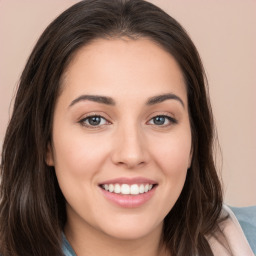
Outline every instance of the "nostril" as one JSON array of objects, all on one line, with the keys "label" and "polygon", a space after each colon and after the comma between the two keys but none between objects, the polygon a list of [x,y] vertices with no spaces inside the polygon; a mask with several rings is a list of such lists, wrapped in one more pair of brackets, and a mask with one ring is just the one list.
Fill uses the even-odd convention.
[{"label": "nostril", "polygon": [[144,166],[145,164],[145,162],[144,161],[140,161],[140,162],[135,159],[126,159],[128,160],[118,162],[117,165],[124,166],[129,169],[140,167]]},{"label": "nostril", "polygon": [[138,135],[135,135],[135,130],[132,134],[129,127],[130,131],[124,130],[128,128],[124,128],[122,131],[122,135],[126,135],[122,137],[120,133],[118,137],[117,135],[115,140],[114,147],[112,153],[112,161],[117,165],[123,165],[127,167],[128,168],[133,168],[139,166],[143,166],[148,161],[147,152],[147,148],[145,144]]}]

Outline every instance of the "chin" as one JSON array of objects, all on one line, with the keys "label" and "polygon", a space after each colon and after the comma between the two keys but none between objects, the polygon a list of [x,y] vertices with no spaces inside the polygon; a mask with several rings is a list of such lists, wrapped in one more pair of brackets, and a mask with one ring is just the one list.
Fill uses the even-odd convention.
[{"label": "chin", "polygon": [[163,222],[160,223],[155,225],[151,224],[154,222],[149,223],[145,221],[140,221],[139,224],[136,220],[132,223],[131,224],[129,220],[128,222],[123,222],[119,224],[118,223],[114,223],[114,224],[109,226],[109,225],[102,227],[102,231],[107,235],[113,238],[123,240],[137,240],[151,235],[156,232],[158,233],[160,232],[161,234],[162,230]]}]

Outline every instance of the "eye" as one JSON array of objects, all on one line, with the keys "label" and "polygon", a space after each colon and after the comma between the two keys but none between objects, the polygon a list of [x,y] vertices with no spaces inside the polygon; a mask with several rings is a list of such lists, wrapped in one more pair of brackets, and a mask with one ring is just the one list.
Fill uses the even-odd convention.
[{"label": "eye", "polygon": [[91,115],[93,116],[88,116],[85,118],[79,121],[79,124],[80,122],[83,126],[92,127],[97,127],[108,124],[110,123],[103,117],[99,115]]},{"label": "eye", "polygon": [[149,121],[149,124],[153,125],[162,126],[167,126],[172,124],[176,124],[177,122],[177,120],[169,116],[163,115],[159,115],[154,117]]}]

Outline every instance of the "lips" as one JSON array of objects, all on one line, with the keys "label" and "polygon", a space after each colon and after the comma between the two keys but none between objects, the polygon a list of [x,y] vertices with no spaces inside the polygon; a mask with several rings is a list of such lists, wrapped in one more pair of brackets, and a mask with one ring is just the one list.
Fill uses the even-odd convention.
[{"label": "lips", "polygon": [[135,178],[121,178],[105,181],[99,184],[99,186],[105,197],[108,201],[122,207],[126,207],[130,208],[134,207],[138,207],[142,205],[148,201],[153,195],[156,189],[157,185],[158,185],[156,181],[148,179],[141,177]]}]

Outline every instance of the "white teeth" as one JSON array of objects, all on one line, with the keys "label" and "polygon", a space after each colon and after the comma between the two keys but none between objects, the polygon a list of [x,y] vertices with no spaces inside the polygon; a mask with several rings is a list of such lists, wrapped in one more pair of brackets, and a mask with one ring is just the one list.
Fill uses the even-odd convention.
[{"label": "white teeth", "polygon": [[134,195],[140,194],[139,193],[139,186],[136,184],[132,184],[134,185],[131,185],[130,189],[130,193]]},{"label": "white teeth", "polygon": [[122,184],[121,187],[121,194],[125,194],[126,195],[130,194],[130,186],[126,184]]},{"label": "white teeth", "polygon": [[114,190],[114,185],[113,184],[109,184],[109,192],[113,192]]},{"label": "white teeth", "polygon": [[127,195],[131,194],[132,195],[136,195],[148,192],[149,191],[153,188],[153,185],[151,184],[134,184],[130,185],[126,184],[119,185],[121,184],[105,184],[101,186],[103,189],[112,193]]},{"label": "white teeth", "polygon": [[121,188],[119,184],[115,184],[114,189],[114,193],[118,193],[118,195],[121,191]]}]

